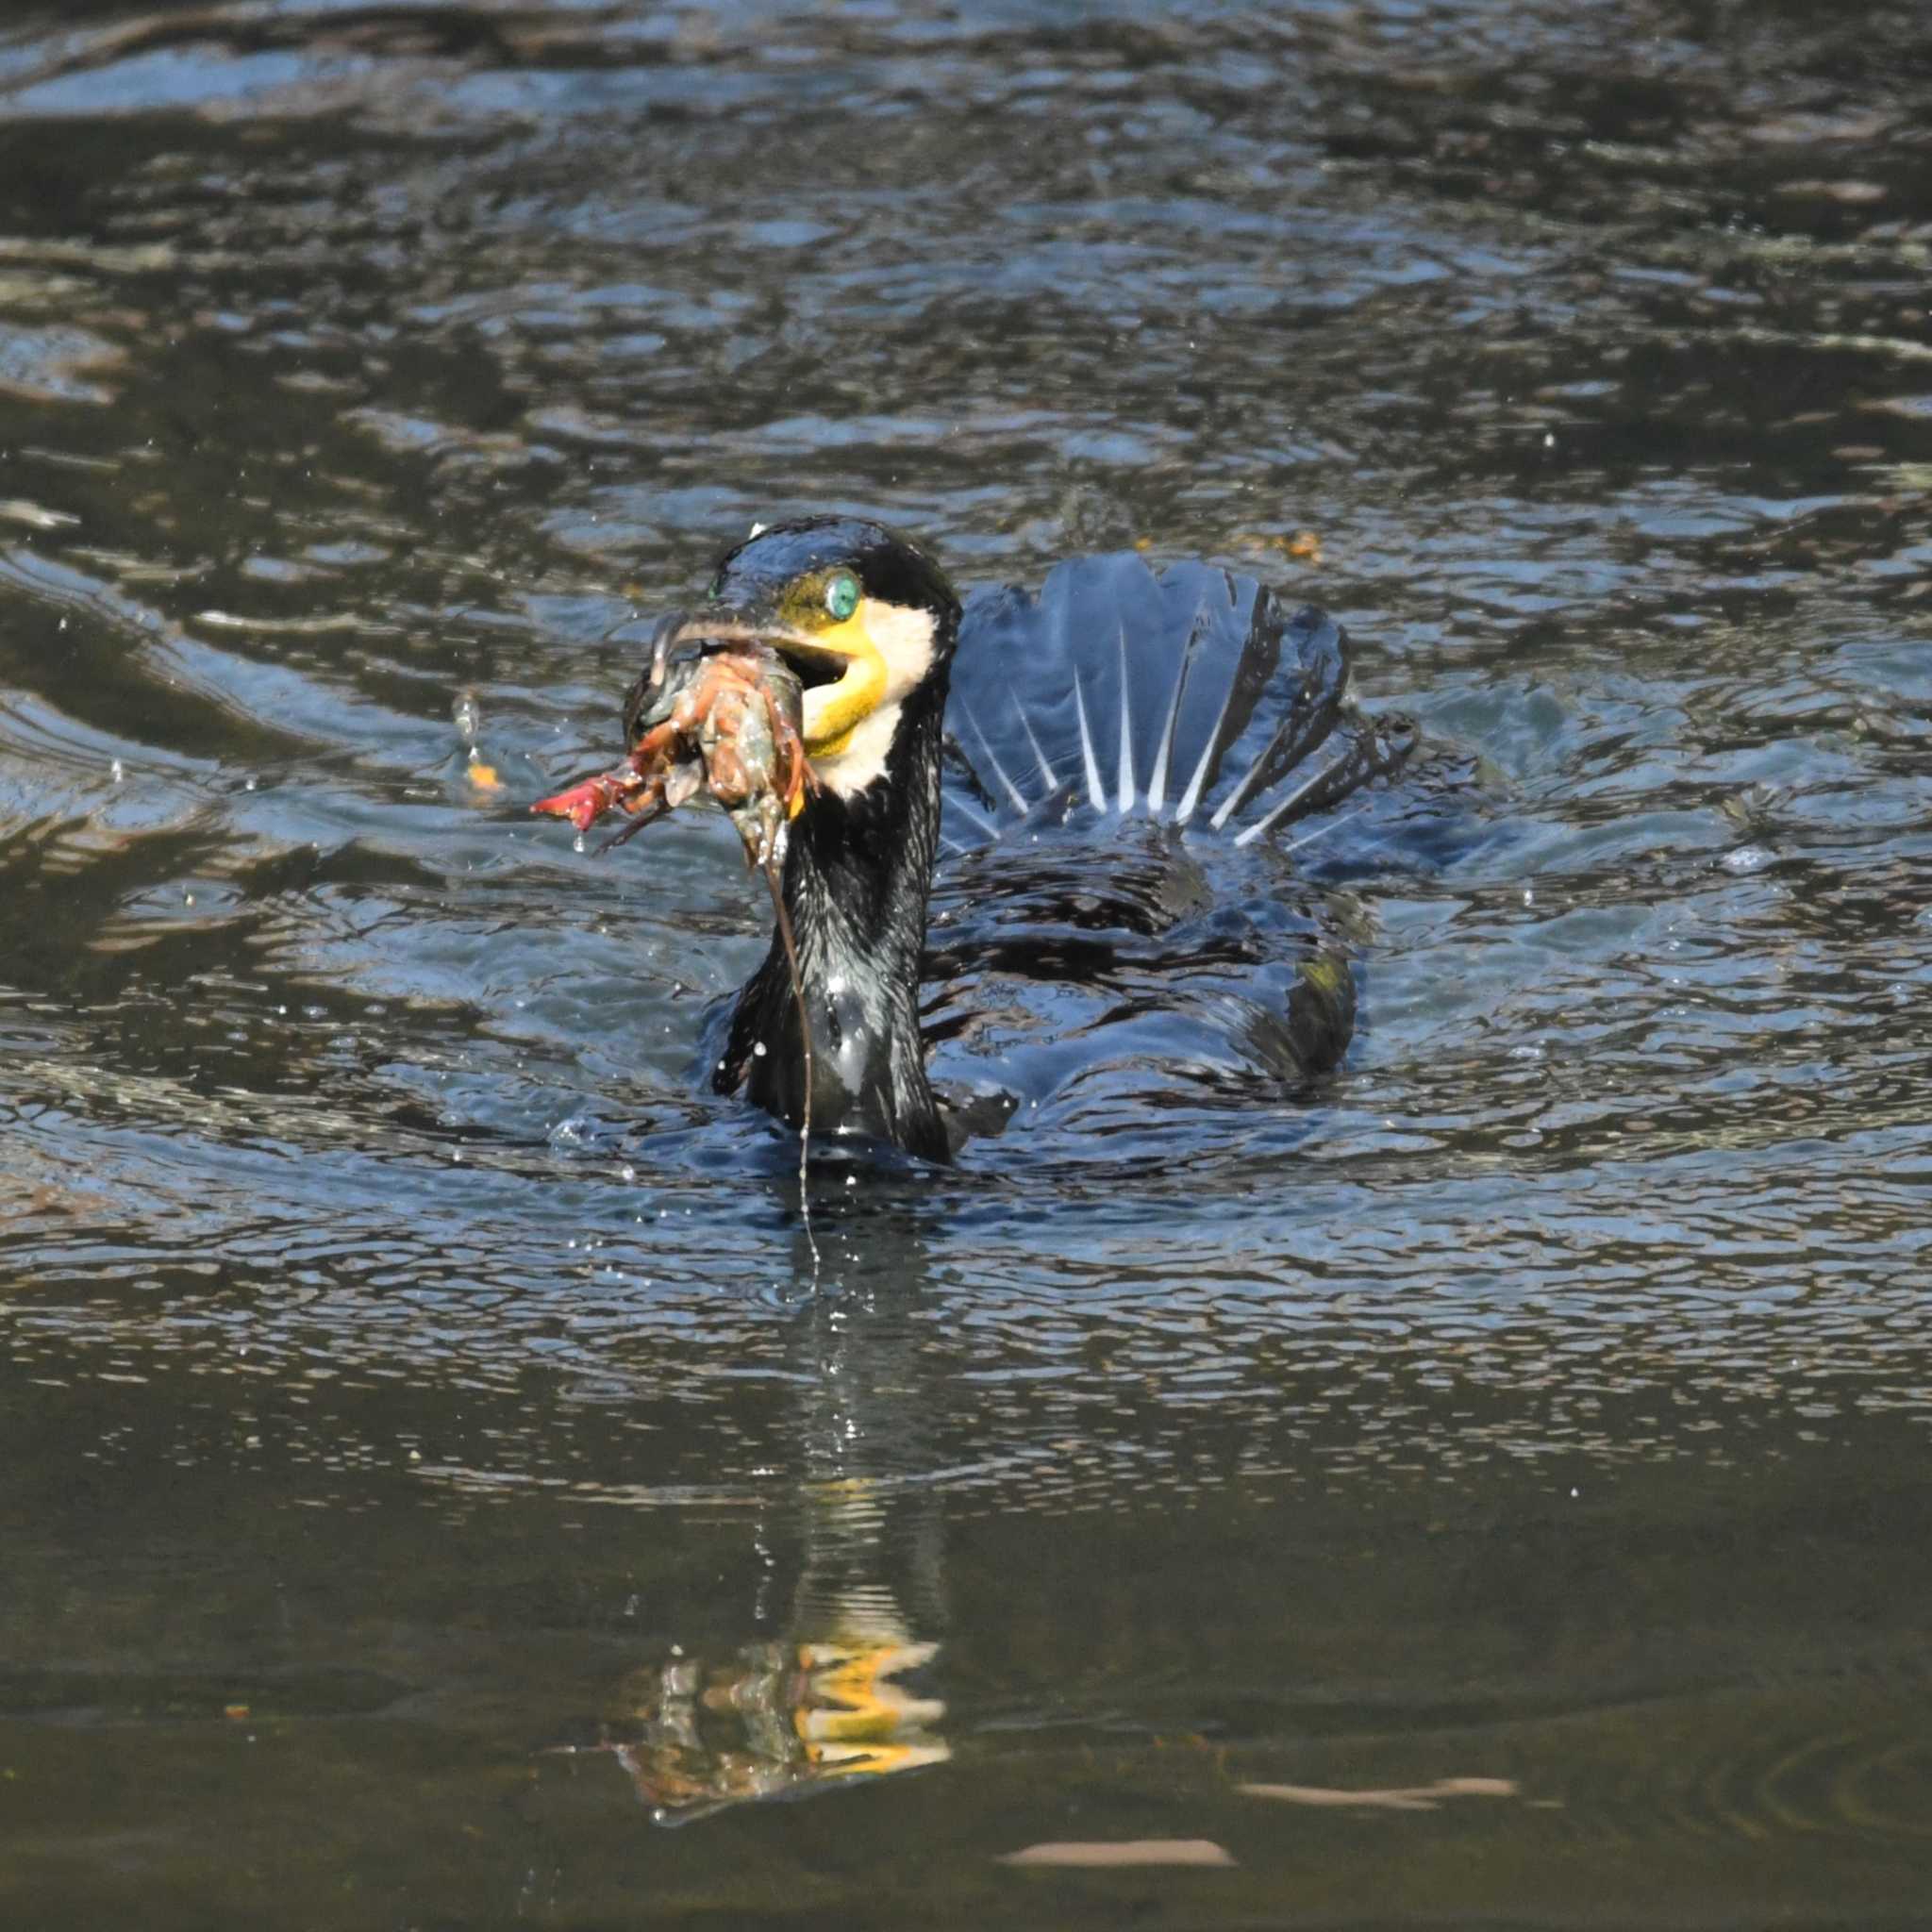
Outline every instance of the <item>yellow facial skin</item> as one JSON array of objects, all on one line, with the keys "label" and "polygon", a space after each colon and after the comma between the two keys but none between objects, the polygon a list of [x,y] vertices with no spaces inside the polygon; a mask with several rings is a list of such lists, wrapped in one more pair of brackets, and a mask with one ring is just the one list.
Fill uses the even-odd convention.
[{"label": "yellow facial skin", "polygon": [[[828,593],[846,572],[830,571],[801,577],[786,588],[770,621],[721,611],[710,618],[695,612],[669,642],[687,639],[742,640],[774,647],[793,659],[817,659],[838,674],[836,679],[803,691],[800,726],[806,753],[822,783],[836,792],[862,789],[881,768],[896,704],[924,676],[932,662],[934,636],[930,616],[862,595],[849,618],[834,619],[828,608]],[[789,808],[794,818],[805,803],[802,791]]]},{"label": "yellow facial skin", "polygon": [[797,655],[823,656],[844,667],[838,682],[805,691],[802,729],[808,758],[835,757],[846,748],[854,729],[885,701],[890,679],[889,668],[866,624],[870,600],[862,596],[848,619],[832,619],[827,608],[827,594],[844,573],[830,571],[805,576],[790,586],[779,606],[785,625],[784,645]]},{"label": "yellow facial skin", "polygon": [[853,615],[842,622],[826,624],[812,633],[808,648],[837,658],[846,666],[837,683],[806,691],[803,703],[803,734],[809,758],[836,757],[847,747],[853,730],[885,702],[890,679],[889,667],[867,625],[868,600],[862,600]]}]

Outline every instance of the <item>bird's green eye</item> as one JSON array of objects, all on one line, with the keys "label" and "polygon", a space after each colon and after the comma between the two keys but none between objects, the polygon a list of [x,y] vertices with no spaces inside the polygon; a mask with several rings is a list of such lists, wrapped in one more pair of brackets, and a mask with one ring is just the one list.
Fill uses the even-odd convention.
[{"label": "bird's green eye", "polygon": [[841,572],[831,577],[826,587],[824,600],[826,609],[835,621],[843,622],[852,617],[860,601],[860,590],[857,579],[850,572]]}]

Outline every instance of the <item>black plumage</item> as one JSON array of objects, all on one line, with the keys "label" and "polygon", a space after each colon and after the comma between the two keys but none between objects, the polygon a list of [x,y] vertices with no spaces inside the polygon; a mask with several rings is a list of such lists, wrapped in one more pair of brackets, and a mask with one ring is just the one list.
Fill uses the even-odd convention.
[{"label": "black plumage", "polygon": [[[1287,610],[1256,580],[1190,562],[1156,574],[1138,555],[1083,558],[1057,567],[1038,594],[992,589],[961,603],[930,554],[877,524],[820,517],[759,531],[727,555],[686,634],[715,625],[764,639],[819,688],[838,675],[815,639],[828,585],[856,576],[877,630],[910,641],[917,674],[882,705],[864,757],[845,731],[813,757],[825,781],[791,823],[782,876],[812,1041],[810,1114],[814,1133],[864,1136],[942,1160],[966,1128],[1000,1125],[1020,1110],[1128,1097],[1161,1109],[1191,1088],[1283,1095],[1339,1060],[1354,1026],[1355,989],[1336,921],[1293,884],[1287,828],[1318,820],[1297,841],[1347,822],[1340,808],[1398,775],[1416,741],[1405,720],[1369,721],[1351,703],[1346,635],[1318,609]],[[713,1080],[797,1126],[803,1115],[807,1064],[788,959],[776,934],[766,959],[734,1001]],[[928,933],[935,865],[943,863],[945,898]],[[943,1106],[927,1071],[936,1057],[950,1078]]]}]

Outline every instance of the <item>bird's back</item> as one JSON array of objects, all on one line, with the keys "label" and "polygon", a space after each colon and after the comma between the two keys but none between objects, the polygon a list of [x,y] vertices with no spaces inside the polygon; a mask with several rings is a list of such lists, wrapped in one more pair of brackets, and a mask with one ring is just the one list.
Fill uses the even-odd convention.
[{"label": "bird's back", "polygon": [[1133,553],[1076,559],[1056,568],[1037,595],[1003,588],[969,597],[948,699],[941,860],[928,935],[925,1021],[934,1080],[984,1126],[1001,1119],[1115,1134],[1172,1128],[1182,1110],[1240,1108],[1289,1094],[1341,1059],[1354,1027],[1357,940],[1346,897],[1310,887],[1293,853],[1390,791],[1416,742],[1407,720],[1367,720],[1349,700],[1346,635],[1318,609],[1288,610],[1257,581],[1193,562],[1156,572]]}]

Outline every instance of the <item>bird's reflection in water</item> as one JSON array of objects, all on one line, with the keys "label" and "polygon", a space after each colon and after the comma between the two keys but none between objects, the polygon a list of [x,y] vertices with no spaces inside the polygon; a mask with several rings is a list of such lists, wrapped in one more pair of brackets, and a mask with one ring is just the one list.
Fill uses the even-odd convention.
[{"label": "bird's reflection in water", "polygon": [[[627,1680],[610,1749],[659,1822],[679,1823],[734,1803],[798,1795],[834,1783],[886,1775],[943,1762],[950,1753],[938,1729],[946,1707],[901,1679],[932,1662],[940,1645],[917,1638],[890,1586],[855,1574],[847,1582],[826,1568],[801,1591],[784,1636],[743,1643],[723,1657],[677,1656]],[[852,1556],[876,1550],[885,1514],[872,1486],[862,1481],[814,1487],[802,1506]],[[626,1717],[637,1730],[620,1742]]]},{"label": "bird's reflection in water", "polygon": [[[890,1291],[816,1301],[798,1314],[797,1482],[774,1488],[753,1534],[763,1551],[790,1544],[802,1553],[779,1634],[708,1651],[699,1641],[627,1677],[604,1729],[604,1741],[658,1823],[683,1824],[736,1804],[800,1795],[937,1765],[951,1756],[940,1730],[946,1707],[919,1677],[939,1655],[942,1613],[941,1493],[933,1482],[931,1365],[919,1360],[917,1242],[908,1243],[909,1266]],[[769,1569],[764,1601],[751,1607],[758,1623],[770,1623],[782,1596]],[[881,1230],[866,1235],[874,1259]]]}]

